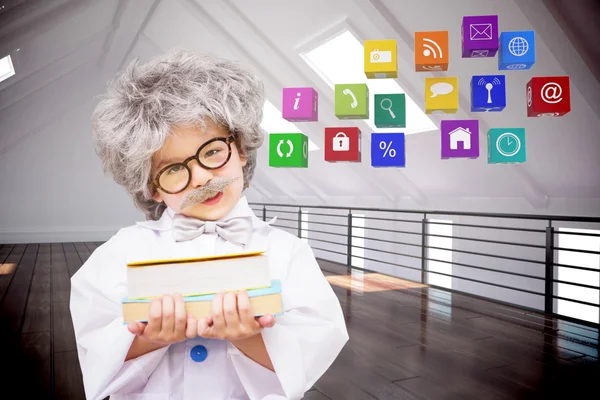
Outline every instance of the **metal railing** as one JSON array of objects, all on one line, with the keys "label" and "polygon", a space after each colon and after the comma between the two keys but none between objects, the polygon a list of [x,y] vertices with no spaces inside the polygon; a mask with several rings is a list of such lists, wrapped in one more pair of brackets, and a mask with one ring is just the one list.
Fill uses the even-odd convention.
[{"label": "metal railing", "polygon": [[[564,307],[577,307],[595,311],[600,321],[600,218],[571,216],[402,210],[374,208],[250,203],[254,211],[266,221],[277,215],[276,226],[308,240],[317,258],[336,262],[352,269],[384,273],[455,292],[474,295],[536,311],[597,327],[599,323],[571,315]],[[593,249],[584,249],[580,245],[587,238],[592,238]],[[452,287],[434,283],[444,276]],[[440,234],[438,226],[453,230],[450,234]],[[560,247],[567,237],[572,238],[567,247]],[[443,240],[452,241],[452,245],[445,244]],[[563,257],[574,262],[563,262]]]}]

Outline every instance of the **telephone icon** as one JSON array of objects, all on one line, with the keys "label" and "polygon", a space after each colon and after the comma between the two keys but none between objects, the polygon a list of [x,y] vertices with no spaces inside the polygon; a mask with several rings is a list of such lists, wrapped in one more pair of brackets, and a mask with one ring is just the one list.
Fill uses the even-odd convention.
[{"label": "telephone icon", "polygon": [[351,96],[352,99],[351,108],[355,109],[358,105],[357,99],[356,98],[353,92],[348,88],[347,88],[343,90],[343,94]]}]

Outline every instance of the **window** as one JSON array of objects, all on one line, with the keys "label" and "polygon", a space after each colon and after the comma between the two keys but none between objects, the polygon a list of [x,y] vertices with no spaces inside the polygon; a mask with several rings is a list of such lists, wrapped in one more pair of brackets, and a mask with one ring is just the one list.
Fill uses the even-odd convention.
[{"label": "window", "polygon": [[1,59],[0,60],[0,82],[1,82],[15,75],[15,72],[11,57],[10,55],[9,55]]},{"label": "window", "polygon": [[[350,83],[366,83],[369,89],[370,104],[369,119],[365,121],[375,132],[397,132],[398,128],[381,129],[374,126],[374,107],[372,99],[374,94],[383,93],[405,93],[395,79],[367,79],[364,70],[364,50],[363,45],[349,30],[345,31],[321,45],[301,55],[310,67],[333,89],[335,84]],[[406,104],[407,126],[403,130],[407,135],[439,129],[410,97],[406,94]]]},{"label": "window", "polygon": [[[281,111],[276,108],[270,101],[266,100],[263,110],[263,120],[260,126],[268,133],[298,133],[303,132],[294,124],[282,118]],[[309,137],[309,151],[319,150],[319,148]]]},{"label": "window", "polygon": [[[430,259],[435,259],[440,261],[427,260],[427,268],[430,272],[427,273],[427,283],[434,285],[451,289],[452,287],[452,277],[446,275],[452,275],[452,250],[453,246],[452,241],[452,220],[429,219],[427,226],[428,234],[448,236],[450,237],[427,236],[427,242],[428,246],[436,247],[441,249],[437,249],[427,248],[426,257]],[[435,274],[435,272],[443,273],[444,275]]]},{"label": "window", "polygon": [[309,221],[308,212],[304,210],[301,213],[301,240],[308,242],[309,236],[308,225]]},{"label": "window", "polygon": [[[557,267],[557,280],[595,286],[600,285],[600,255],[566,250],[559,250],[557,263],[562,264],[599,270],[597,272],[561,267]],[[561,234],[561,232],[571,232],[595,235],[600,234],[599,230],[575,229],[559,228],[557,238],[558,242],[556,246],[565,249],[574,249],[600,252],[600,237],[592,236]],[[597,307],[558,299],[557,304],[557,313],[575,318],[597,323],[599,322],[599,311]],[[600,304],[600,290],[585,288],[562,283],[558,283],[557,288],[557,296],[596,304]]]}]

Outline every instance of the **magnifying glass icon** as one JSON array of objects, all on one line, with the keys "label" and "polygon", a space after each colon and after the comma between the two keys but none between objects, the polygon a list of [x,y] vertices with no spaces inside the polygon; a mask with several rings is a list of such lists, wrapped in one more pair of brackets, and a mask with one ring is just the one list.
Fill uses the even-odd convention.
[{"label": "magnifying glass icon", "polygon": [[[388,111],[393,119],[395,119],[395,115],[391,109],[393,104],[390,98],[385,98],[381,100],[380,105],[382,109]],[[384,104],[385,102],[385,106]],[[389,106],[388,104],[389,102]]]}]

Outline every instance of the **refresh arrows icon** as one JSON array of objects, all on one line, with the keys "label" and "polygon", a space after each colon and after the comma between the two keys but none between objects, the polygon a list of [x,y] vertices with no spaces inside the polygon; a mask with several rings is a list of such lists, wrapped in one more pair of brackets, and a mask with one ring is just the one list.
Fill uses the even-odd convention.
[{"label": "refresh arrows icon", "polygon": [[[286,154],[285,153],[286,158],[292,157],[291,156],[294,150],[293,142],[292,141],[288,139],[287,142],[287,144],[289,148],[289,152]],[[282,151],[281,152],[281,147],[284,143],[284,141],[282,138],[278,143],[277,148],[277,152],[280,158],[283,158],[284,155]]]}]

